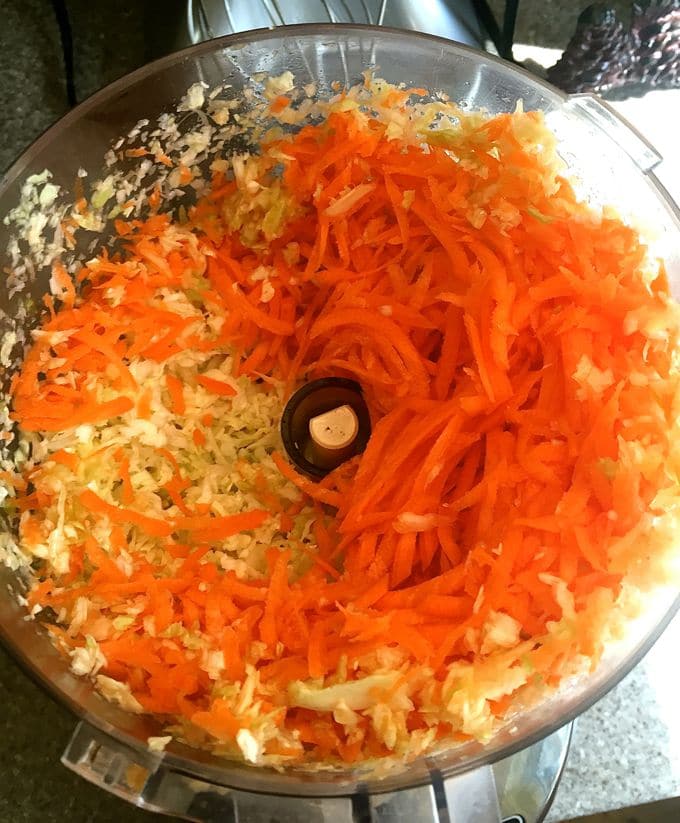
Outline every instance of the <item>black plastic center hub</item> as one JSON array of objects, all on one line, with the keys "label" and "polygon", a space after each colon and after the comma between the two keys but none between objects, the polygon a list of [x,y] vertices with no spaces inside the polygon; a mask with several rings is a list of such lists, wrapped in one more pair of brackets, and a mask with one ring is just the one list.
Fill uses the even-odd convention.
[{"label": "black plastic center hub", "polygon": [[[288,456],[300,471],[313,479],[320,479],[345,461],[365,450],[371,433],[370,416],[360,385],[351,379],[330,377],[308,382],[292,395],[285,407],[280,426],[283,443]],[[336,446],[337,438],[329,440],[330,447],[324,446],[323,441],[314,438],[310,429],[310,422],[336,409],[341,417],[352,420],[355,425],[344,444],[341,439]]]}]

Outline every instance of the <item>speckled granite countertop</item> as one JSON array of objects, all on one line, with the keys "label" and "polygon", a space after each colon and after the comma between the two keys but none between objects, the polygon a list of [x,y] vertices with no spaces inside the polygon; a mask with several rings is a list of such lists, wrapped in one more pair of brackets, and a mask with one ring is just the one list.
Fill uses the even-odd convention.
[{"label": "speckled granite countertop", "polygon": [[[547,820],[551,823],[591,812],[680,795],[680,718],[676,708],[679,677],[680,619],[676,619],[644,661],[615,689],[578,720],[566,771]],[[150,823],[160,817],[141,811],[85,783],[60,765],[59,760],[76,720],[34,685],[0,648],[0,823]],[[49,0],[0,0],[0,172],[43,130],[67,110],[57,32]],[[159,31],[144,27],[144,18],[168,21],[181,10],[182,0],[149,0],[145,3],[94,3],[90,0],[69,0],[76,44],[76,69],[79,98],[143,63],[158,50]],[[588,2],[522,0],[518,22],[518,42],[556,48],[564,47],[579,12]],[[644,100],[622,102],[621,109],[655,143],[669,155],[677,149],[669,141],[680,132],[668,120],[680,117],[680,101],[655,93]],[[661,178],[680,201],[680,171],[667,163]],[[492,7],[502,8],[503,0],[493,0]],[[610,4],[624,6],[623,0]]]},{"label": "speckled granite countertop", "polygon": [[611,692],[577,720],[571,748],[562,780],[546,823],[551,823],[593,812],[648,802],[680,795],[680,716],[677,711],[677,687],[680,670],[677,650],[680,646],[680,618],[676,618],[644,660]]}]

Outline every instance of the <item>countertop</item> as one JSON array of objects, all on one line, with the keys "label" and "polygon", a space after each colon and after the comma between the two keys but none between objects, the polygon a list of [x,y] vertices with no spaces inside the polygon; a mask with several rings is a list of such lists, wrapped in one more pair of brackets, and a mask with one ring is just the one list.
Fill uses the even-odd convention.
[{"label": "countertop", "polygon": [[[680,722],[676,695],[679,678],[680,619],[676,619],[642,663],[578,721],[566,769],[547,821],[553,822],[593,812],[680,795]],[[59,758],[76,723],[73,717],[54,702],[18,669],[9,656],[0,649],[0,823],[139,823],[159,820],[158,816],[143,812],[85,783],[60,765]],[[49,0],[0,0],[0,173],[40,133],[67,110],[58,32]],[[177,0],[101,4],[84,0],[68,0],[75,40],[76,85],[80,99],[159,53],[183,4]],[[565,45],[586,2],[522,0],[516,37],[519,43],[559,49]],[[680,117],[680,102],[674,93],[654,93],[641,100],[625,101],[617,106],[669,157],[677,150],[670,142],[678,132],[668,118]],[[661,167],[661,178],[680,201],[680,171],[667,163]],[[531,52],[522,54],[549,66],[558,52]],[[493,0],[492,7],[502,8],[503,0]]]}]

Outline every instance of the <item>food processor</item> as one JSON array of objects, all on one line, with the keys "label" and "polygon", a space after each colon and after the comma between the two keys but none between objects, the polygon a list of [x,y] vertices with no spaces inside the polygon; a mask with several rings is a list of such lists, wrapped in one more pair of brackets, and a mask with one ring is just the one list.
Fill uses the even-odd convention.
[{"label": "food processor", "polygon": [[[49,168],[60,196],[75,201],[82,178],[99,179],[113,172],[120,161],[110,151],[129,130],[151,129],[164,112],[173,111],[191,86],[201,82],[227,99],[238,99],[262,77],[292,72],[298,85],[315,83],[319,95],[328,94],[332,84],[355,84],[369,68],[385,80],[442,92],[468,110],[485,109],[491,114],[513,111],[520,100],[526,110],[541,110],[559,141],[560,154],[579,183],[580,193],[594,204],[613,204],[625,215],[641,215],[652,228],[675,295],[680,294],[680,217],[652,171],[661,157],[629,126],[593,96],[568,97],[525,72],[488,55],[438,37],[371,26],[303,25],[242,33],[202,43],[155,62],[110,85],[77,107],[35,142],[9,171],[0,186],[0,262],[8,277],[0,296],[0,326],[5,354],[36,321],[34,307],[48,290],[50,272],[31,237],[31,221],[16,222],[17,208],[29,179]],[[573,719],[607,692],[639,661],[668,624],[680,604],[677,591],[669,587],[656,591],[622,637],[611,644],[594,672],[569,681],[539,703],[525,707],[488,742],[469,741],[442,748],[379,778],[356,770],[305,772],[290,770],[278,771],[226,761],[175,741],[162,752],[149,750],[146,739],[159,733],[160,724],[151,717],[130,714],[100,697],[88,680],[74,676],[39,620],[29,620],[19,600],[23,586],[16,572],[0,564],[0,638],[19,663],[79,719],[61,762],[96,785],[144,808],[195,821],[309,821],[345,823],[352,821],[449,821],[455,823],[538,823],[545,815],[565,761]],[[103,238],[100,230],[82,233],[74,253],[87,260]],[[205,115],[200,109],[181,112],[176,121],[179,132],[188,133]],[[27,291],[16,291],[11,273],[19,265],[27,275]],[[179,186],[171,209],[191,199],[193,190]],[[3,368],[5,385],[12,375]]]}]

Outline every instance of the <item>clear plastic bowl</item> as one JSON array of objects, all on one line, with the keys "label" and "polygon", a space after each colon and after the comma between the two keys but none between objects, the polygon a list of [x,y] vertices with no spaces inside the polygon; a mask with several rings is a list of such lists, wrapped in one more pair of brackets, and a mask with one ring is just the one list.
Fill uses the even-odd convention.
[{"label": "clear plastic bowl", "polygon": [[[615,204],[625,213],[631,209],[656,228],[675,295],[680,295],[680,224],[677,211],[650,170],[660,158],[631,128],[593,98],[570,98],[520,69],[477,51],[434,37],[381,28],[313,25],[250,32],[204,43],[157,61],[107,87],[73,110],[37,140],[8,172],[0,187],[0,218],[17,204],[26,177],[50,168],[55,183],[70,191],[81,167],[92,177],[101,176],[104,156],[118,136],[126,134],[141,118],[153,121],[164,111],[173,110],[190,85],[201,80],[211,87],[228,82],[235,97],[259,71],[276,75],[290,69],[299,83],[315,82],[324,93],[333,81],[358,82],[362,71],[373,66],[385,80],[443,91],[471,109],[483,108],[492,113],[513,111],[520,98],[526,109],[542,109],[561,141],[561,152],[594,200]],[[660,592],[653,605],[588,679],[575,683],[518,717],[513,728],[501,732],[487,745],[471,742],[415,762],[381,780],[366,781],[351,770],[315,775],[275,771],[229,763],[179,744],[171,744],[162,759],[164,775],[174,774],[188,785],[211,785],[264,793],[313,797],[348,796],[357,790],[386,792],[430,783],[433,775],[448,777],[490,763],[529,745],[575,717],[607,692],[639,661],[665,627],[680,604],[676,591]],[[138,802],[161,809],[180,808],[163,795],[159,767],[161,756],[148,753],[146,739],[160,730],[154,719],[128,714],[96,695],[88,681],[75,677],[38,624],[25,620],[25,613],[13,594],[18,582],[4,566],[0,572],[0,636],[17,661],[25,666],[49,692],[87,722],[88,738],[143,766],[151,777],[136,796]],[[3,334],[17,315],[22,298],[3,288],[0,298]],[[38,271],[30,290],[36,299],[47,291],[48,271]],[[11,262],[4,252],[9,240],[9,229],[0,223],[0,264],[4,270]],[[108,787],[130,797],[121,780]],[[95,755],[72,750],[68,759]]]}]

